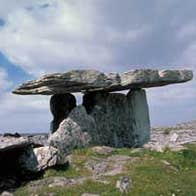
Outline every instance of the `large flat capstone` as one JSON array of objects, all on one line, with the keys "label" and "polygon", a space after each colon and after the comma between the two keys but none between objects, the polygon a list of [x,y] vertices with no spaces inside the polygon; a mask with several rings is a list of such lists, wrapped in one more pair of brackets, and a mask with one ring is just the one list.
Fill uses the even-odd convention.
[{"label": "large flat capstone", "polygon": [[116,91],[138,88],[145,88],[161,86],[177,83],[187,82],[193,78],[193,72],[189,70],[160,70],[142,69],[140,70],[134,70],[123,73],[111,73],[107,74],[94,70],[75,70],[64,73],[57,73],[45,75],[39,79],[27,82],[23,84],[15,90],[14,89],[13,93],[22,95],[35,94],[49,95],[58,94],[80,92],[105,91],[109,92]]}]

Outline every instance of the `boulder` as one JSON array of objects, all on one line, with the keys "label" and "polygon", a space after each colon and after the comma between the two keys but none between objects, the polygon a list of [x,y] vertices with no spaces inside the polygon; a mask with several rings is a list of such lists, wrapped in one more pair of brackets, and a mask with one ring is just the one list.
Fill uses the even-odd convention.
[{"label": "boulder", "polygon": [[25,150],[22,156],[21,156],[19,161],[21,166],[25,171],[34,172],[38,172],[46,169],[47,168],[51,167],[56,165],[58,160],[58,150],[55,148],[51,146],[45,146],[32,149],[34,148],[29,148]]},{"label": "boulder", "polygon": [[63,119],[67,118],[67,117],[73,108],[76,107],[76,101],[75,96],[69,93],[65,93],[67,94],[56,94],[51,97],[50,104],[50,108],[54,118],[52,122],[51,123],[51,131],[52,133],[56,131],[58,129],[59,125],[63,120]]},{"label": "boulder", "polygon": [[23,178],[22,174],[21,165],[19,164],[19,160],[21,156],[24,152],[31,144],[31,142],[27,139],[29,138],[19,137],[14,137],[10,135],[12,134],[5,134],[8,136],[1,136],[0,139],[0,192],[4,190],[7,190],[18,187],[21,183],[21,178]]},{"label": "boulder", "polygon": [[39,79],[27,82],[18,87],[13,93],[25,95],[30,94],[37,94],[48,95],[70,93],[79,92],[83,92],[102,91],[102,90],[110,92],[115,91],[126,90],[132,88],[146,88],[167,85],[169,84],[187,82],[193,78],[193,72],[189,70],[160,70],[142,69],[140,70],[133,70],[123,73],[111,73],[107,74],[94,70],[75,70],[64,73],[59,73],[44,75]]},{"label": "boulder", "polygon": [[86,112],[85,108],[82,106],[77,106],[77,107],[73,109],[66,119],[63,120],[60,125],[58,129],[55,133],[51,134],[49,138],[49,144],[54,147],[58,149],[60,154],[59,155],[59,163],[63,163],[67,160],[66,158],[67,156],[73,149],[87,146],[90,142],[90,137],[88,133],[91,132],[95,131],[95,124],[93,118],[89,116]]}]

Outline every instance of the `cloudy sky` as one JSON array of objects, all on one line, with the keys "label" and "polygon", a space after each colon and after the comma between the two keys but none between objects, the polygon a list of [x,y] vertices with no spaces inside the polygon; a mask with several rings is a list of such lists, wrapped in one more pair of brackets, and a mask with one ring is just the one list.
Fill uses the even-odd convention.
[{"label": "cloudy sky", "polygon": [[[98,69],[107,72],[121,72],[137,68],[176,69],[189,69],[196,70],[196,16],[195,12],[196,2],[195,0],[184,1],[180,0],[125,0],[121,1],[117,0],[0,0],[0,133],[9,131],[14,132],[45,132],[49,130],[49,123],[52,117],[49,111],[49,96],[19,96],[11,94],[11,90],[21,83],[27,80],[33,79],[45,73],[66,71],[79,68],[83,69],[88,68]],[[191,82],[163,87],[148,89],[148,100],[150,108],[151,121],[153,126],[164,125],[172,125],[179,122],[196,119],[196,79]]]}]

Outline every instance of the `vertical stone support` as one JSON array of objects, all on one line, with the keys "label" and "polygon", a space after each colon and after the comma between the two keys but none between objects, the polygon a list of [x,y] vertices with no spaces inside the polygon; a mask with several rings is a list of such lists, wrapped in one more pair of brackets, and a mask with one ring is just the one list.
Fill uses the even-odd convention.
[{"label": "vertical stone support", "polygon": [[146,94],[145,90],[141,89],[138,89],[134,90],[130,90],[128,94],[127,93],[127,98],[130,116],[129,114],[130,121],[129,119],[130,124],[130,128],[132,133],[133,133],[134,142],[134,146],[141,146],[145,143],[149,141],[150,137],[150,125],[149,110],[147,101]]},{"label": "vertical stone support", "polygon": [[130,91],[127,95],[120,93],[96,92],[92,92],[84,95],[83,100],[83,104],[86,109],[88,114],[94,118],[96,126],[97,137],[95,141],[95,144],[112,146],[117,147],[127,147],[140,146],[149,140],[150,136],[150,124],[148,107],[145,90],[139,89],[130,90]]},{"label": "vertical stone support", "polygon": [[52,133],[56,131],[58,129],[59,125],[69,114],[74,107],[76,107],[76,101],[75,96],[69,93],[65,93],[67,94],[56,94],[51,97],[50,104],[50,109],[53,116],[54,117],[52,123],[51,121],[51,126],[50,128]]},{"label": "vertical stone support", "polygon": [[85,107],[89,115],[91,115],[95,120],[96,125],[97,129],[96,130],[98,135],[96,144],[103,145],[105,145],[117,147],[131,147],[133,144],[133,138],[132,134],[130,130],[129,115],[129,110],[126,95],[119,93],[97,92],[94,92],[84,95],[83,100],[83,104]]}]

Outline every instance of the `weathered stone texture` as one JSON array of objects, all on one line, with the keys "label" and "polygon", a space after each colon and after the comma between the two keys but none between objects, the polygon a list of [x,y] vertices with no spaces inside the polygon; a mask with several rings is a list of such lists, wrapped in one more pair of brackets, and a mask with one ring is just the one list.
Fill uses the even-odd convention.
[{"label": "weathered stone texture", "polygon": [[88,145],[90,141],[90,137],[88,133],[89,132],[93,132],[95,129],[95,125],[93,119],[88,115],[87,114],[85,108],[81,106],[78,106],[72,110],[68,117],[62,121],[58,129],[55,133],[51,134],[49,138],[49,144],[54,147],[58,149],[60,154],[59,155],[59,163],[62,163],[66,161],[66,157],[73,149],[78,148],[84,147]]},{"label": "weathered stone texture", "polygon": [[146,95],[145,90],[138,89],[138,90],[131,91],[127,94],[128,106],[130,113],[129,118],[130,126],[130,130],[132,131],[134,142],[134,146],[140,146],[147,142],[150,138],[150,121],[148,105]]},{"label": "weathered stone texture", "polygon": [[167,85],[169,84],[187,82],[193,78],[193,72],[189,70],[160,70],[143,69],[139,70],[133,70],[123,73],[111,73],[107,74],[94,70],[74,70],[69,72],[52,74],[45,75],[39,79],[25,83],[15,90],[14,89],[13,93],[25,95],[26,94],[39,94],[48,95],[69,93],[78,92],[86,92],[99,91],[103,90],[108,92],[124,90],[128,90],[131,88],[146,88]]},{"label": "weathered stone texture", "polygon": [[[83,104],[85,107],[87,111],[95,120],[97,128],[96,133],[97,131],[97,138],[95,143],[103,145],[116,146],[121,147],[125,145],[127,143],[127,145],[131,143],[131,136],[129,131],[128,120],[129,122],[128,106],[126,98],[126,95],[118,93],[97,92],[94,92],[84,95],[83,100]],[[126,142],[126,140],[129,140],[129,142]]]},{"label": "weathered stone texture", "polygon": [[50,167],[51,167],[57,164],[58,158],[58,150],[55,148],[51,146],[43,146],[45,147],[31,148],[26,149],[20,158],[19,163],[20,161],[21,168],[22,168],[27,171],[34,172],[38,172]]},{"label": "weathered stone texture", "polygon": [[29,138],[19,137],[11,137],[7,136],[9,137],[0,136],[0,152],[2,152],[10,150],[19,149],[23,149],[29,145],[32,143],[27,139]]},{"label": "weathered stone texture", "polygon": [[144,90],[134,90],[129,92],[127,96],[123,94],[119,93],[95,92],[89,93],[85,95],[84,94],[83,103],[89,115],[91,115],[95,120],[96,126],[97,138],[95,142],[96,144],[113,146],[118,147],[125,147],[140,146],[149,139],[150,133],[150,125],[147,102],[145,92]]}]

